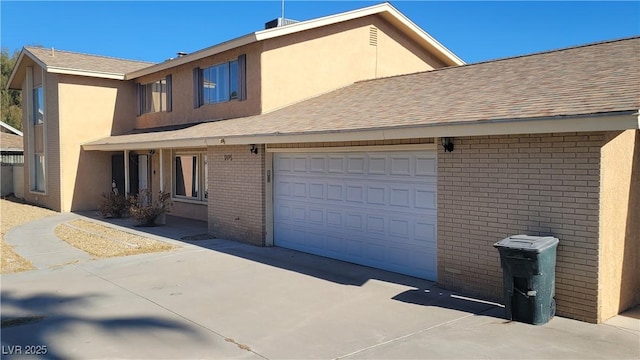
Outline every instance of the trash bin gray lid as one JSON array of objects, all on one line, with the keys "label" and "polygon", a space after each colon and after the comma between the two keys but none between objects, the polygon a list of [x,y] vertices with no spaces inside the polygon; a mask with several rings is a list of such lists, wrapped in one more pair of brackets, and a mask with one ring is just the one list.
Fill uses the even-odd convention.
[{"label": "trash bin gray lid", "polygon": [[498,247],[515,249],[534,252],[540,252],[555,245],[560,241],[556,238],[551,236],[542,237],[540,236],[518,235],[513,235],[495,243],[494,247],[498,248]]}]

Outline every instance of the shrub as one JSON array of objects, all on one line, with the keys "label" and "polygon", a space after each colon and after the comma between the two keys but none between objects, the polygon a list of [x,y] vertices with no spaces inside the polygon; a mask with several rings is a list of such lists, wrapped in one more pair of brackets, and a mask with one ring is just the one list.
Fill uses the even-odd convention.
[{"label": "shrub", "polygon": [[122,195],[115,194],[114,192],[103,192],[101,195],[102,199],[99,205],[99,214],[104,217],[120,218],[126,215],[129,208],[129,204],[126,198]]},{"label": "shrub", "polygon": [[133,220],[142,226],[154,226],[157,218],[161,215],[169,211],[172,204],[170,201],[170,193],[160,191],[158,197],[154,202],[152,199],[152,195],[150,191],[146,189],[142,189],[137,196],[131,196],[129,199],[129,213]]}]

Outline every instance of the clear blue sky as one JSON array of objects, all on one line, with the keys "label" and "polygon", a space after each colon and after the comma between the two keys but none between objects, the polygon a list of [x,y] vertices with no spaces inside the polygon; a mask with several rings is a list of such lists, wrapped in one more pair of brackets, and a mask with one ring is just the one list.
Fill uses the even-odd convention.
[{"label": "clear blue sky", "polygon": [[[60,2],[56,1],[38,2],[1,0],[1,45],[11,52],[25,45],[40,45],[58,49],[132,59],[160,62],[175,55],[177,51],[192,52],[263,28],[265,22],[281,16],[281,1],[140,1],[114,1],[108,2],[86,1]],[[604,2],[480,1],[390,1],[394,6],[419,26],[468,63],[531,53],[600,41],[640,35],[640,1]],[[377,4],[382,1],[301,1],[285,0],[285,17],[299,20],[306,20]]]}]

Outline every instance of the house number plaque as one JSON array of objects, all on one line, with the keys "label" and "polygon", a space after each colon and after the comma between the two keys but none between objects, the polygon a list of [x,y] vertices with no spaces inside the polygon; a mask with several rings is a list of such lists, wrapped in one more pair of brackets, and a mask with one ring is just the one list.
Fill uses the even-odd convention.
[{"label": "house number plaque", "polygon": [[232,161],[232,155],[230,154],[226,155],[224,155],[224,161]]}]

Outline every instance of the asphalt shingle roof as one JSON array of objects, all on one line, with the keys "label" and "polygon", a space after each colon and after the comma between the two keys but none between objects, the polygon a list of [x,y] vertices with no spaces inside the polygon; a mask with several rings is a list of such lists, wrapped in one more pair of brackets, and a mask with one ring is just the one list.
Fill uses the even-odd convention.
[{"label": "asphalt shingle roof", "polygon": [[15,134],[0,132],[0,149],[5,150],[12,150],[14,151],[19,150],[23,150],[23,137]]},{"label": "asphalt shingle roof", "polygon": [[144,68],[153,65],[153,63],[140,61],[122,59],[102,56],[85,54],[54,49],[55,50],[39,47],[25,47],[26,50],[33,55],[47,66],[61,68],[95,72],[119,74],[124,74]]},{"label": "asphalt shingle roof", "polygon": [[262,115],[203,123],[179,130],[115,136],[94,142],[94,144],[109,144],[217,137],[311,133],[438,125],[506,120],[520,120],[545,117],[558,117],[634,111],[640,110],[640,37],[637,37],[524,56],[360,82],[314,98]]}]

